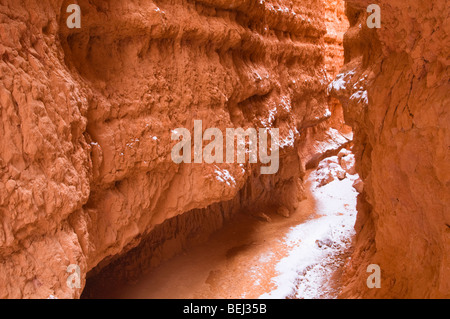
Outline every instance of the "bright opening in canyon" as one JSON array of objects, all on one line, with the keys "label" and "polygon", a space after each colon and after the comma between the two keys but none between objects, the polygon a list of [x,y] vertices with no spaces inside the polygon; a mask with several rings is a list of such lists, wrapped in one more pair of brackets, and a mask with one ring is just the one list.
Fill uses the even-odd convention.
[{"label": "bright opening in canyon", "polygon": [[449,88],[450,9],[446,1],[354,0],[131,0],[127,1],[77,0],[12,1],[0,0],[0,298],[231,299],[440,298],[450,298],[450,177]]}]

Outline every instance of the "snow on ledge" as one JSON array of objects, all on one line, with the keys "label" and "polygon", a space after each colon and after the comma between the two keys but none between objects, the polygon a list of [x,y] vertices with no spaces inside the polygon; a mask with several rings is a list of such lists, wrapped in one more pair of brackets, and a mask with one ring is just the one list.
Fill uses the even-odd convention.
[{"label": "snow on ledge", "polygon": [[215,166],[215,170],[216,178],[218,181],[226,183],[229,186],[236,186],[236,182],[235,178],[231,175],[229,171],[225,169],[220,169],[216,164]]},{"label": "snow on ledge", "polygon": [[336,79],[329,84],[328,89],[327,88],[328,94],[333,89],[336,91],[344,90],[346,89],[347,81],[350,80],[346,78],[349,77],[350,77],[355,74],[355,70],[351,70],[353,71],[349,71],[346,73],[341,73],[337,75]]}]

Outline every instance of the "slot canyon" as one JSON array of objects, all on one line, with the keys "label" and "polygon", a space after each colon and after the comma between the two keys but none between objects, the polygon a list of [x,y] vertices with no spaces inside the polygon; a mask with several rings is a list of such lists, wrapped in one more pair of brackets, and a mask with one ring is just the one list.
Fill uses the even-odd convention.
[{"label": "slot canyon", "polygon": [[[450,298],[450,71],[450,6],[446,0],[116,0],[0,0],[0,299],[33,298],[295,298]],[[253,128],[278,129],[279,137],[269,144],[278,146],[279,167],[275,174],[261,173],[267,163],[229,161],[178,163],[173,162],[174,132],[183,127],[193,133],[195,120],[202,120],[202,129]],[[369,28],[367,7],[374,2],[381,8],[381,28]],[[81,27],[69,28],[67,7],[74,2],[81,8]],[[368,286],[368,265],[379,265],[381,285],[375,288]],[[79,283],[67,281],[78,274]],[[204,137],[201,153],[209,143]]]}]

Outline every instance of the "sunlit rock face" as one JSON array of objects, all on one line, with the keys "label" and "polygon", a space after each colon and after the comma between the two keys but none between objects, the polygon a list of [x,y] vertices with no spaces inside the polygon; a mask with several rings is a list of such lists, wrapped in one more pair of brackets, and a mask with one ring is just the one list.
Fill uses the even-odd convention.
[{"label": "sunlit rock face", "polygon": [[[381,28],[368,29],[366,21],[369,15],[365,10],[372,1],[348,0],[347,13],[351,26],[344,39],[345,65],[340,74],[330,86],[331,94],[342,102],[346,121],[353,127],[355,136],[356,168],[363,181],[363,193],[359,198],[356,250],[346,269],[347,281],[341,297],[449,298],[450,294],[450,190],[449,75],[449,44],[450,30],[448,24],[450,9],[446,1],[377,1],[381,8]],[[366,271],[369,264],[379,264],[381,271],[381,288],[368,289],[366,280],[369,275]]]},{"label": "sunlit rock face", "polygon": [[[77,1],[81,9],[81,28],[69,29],[66,24],[68,1],[24,1],[4,0],[0,6],[0,134],[0,298],[55,297],[64,298],[79,297],[84,286],[87,272],[136,246],[156,226],[171,218],[190,211],[214,206],[224,216],[238,210],[293,209],[303,196],[303,177],[305,168],[320,159],[321,154],[330,150],[336,152],[352,138],[348,130],[340,131],[343,124],[338,102],[329,100],[327,86],[340,67],[343,52],[339,47],[343,30],[339,23],[344,20],[342,2],[314,0],[302,1],[109,1]],[[180,127],[192,130],[193,120],[202,120],[204,128],[280,128],[280,168],[276,174],[261,176],[259,164],[175,164],[171,158],[171,131]],[[78,265],[81,277],[80,289],[67,286],[69,264]]]}]

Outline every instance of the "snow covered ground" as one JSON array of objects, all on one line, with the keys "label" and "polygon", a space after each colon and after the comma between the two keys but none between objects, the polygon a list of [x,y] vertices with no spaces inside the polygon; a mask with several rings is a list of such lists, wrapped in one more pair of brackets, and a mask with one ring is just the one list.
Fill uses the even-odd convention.
[{"label": "snow covered ground", "polygon": [[[317,214],[304,223],[291,228],[283,240],[289,248],[289,254],[278,262],[276,269],[279,275],[272,279],[276,288],[271,291],[260,296],[260,298],[302,298],[309,299],[334,297],[330,281],[332,274],[341,266],[339,257],[350,249],[351,239],[354,234],[354,226],[356,218],[356,198],[358,193],[352,186],[353,182],[358,179],[358,175],[346,174],[346,178],[340,180],[334,170],[335,165],[329,159],[322,161],[317,170],[311,173],[308,179],[311,181],[311,191],[315,201]],[[323,185],[324,176],[331,176],[332,181]],[[337,161],[337,156],[331,159]]]}]

